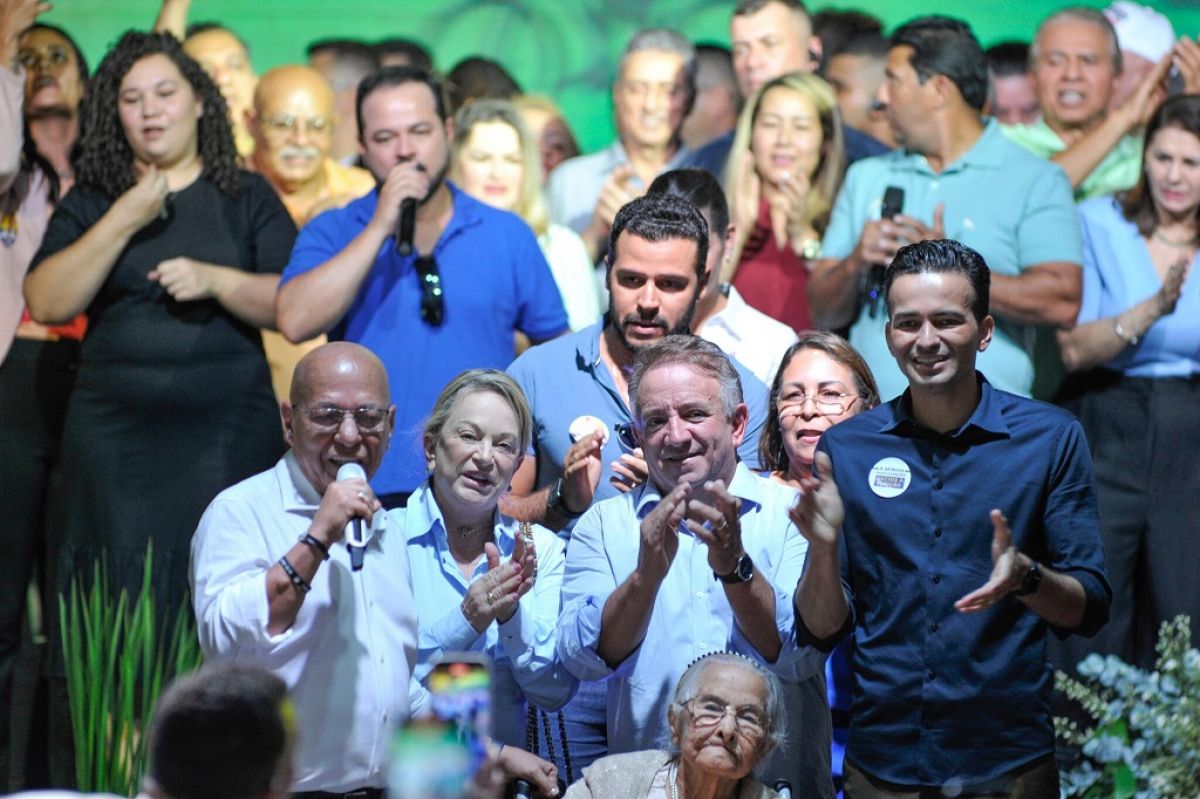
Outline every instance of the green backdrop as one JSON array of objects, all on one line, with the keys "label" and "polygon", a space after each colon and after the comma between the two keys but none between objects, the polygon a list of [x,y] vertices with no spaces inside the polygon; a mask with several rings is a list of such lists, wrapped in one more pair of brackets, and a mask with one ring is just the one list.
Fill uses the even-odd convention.
[{"label": "green backdrop", "polygon": [[[616,61],[624,42],[639,28],[670,25],[696,40],[728,44],[728,19],[734,0],[192,0],[191,20],[218,20],[239,32],[251,44],[253,61],[258,72],[280,64],[304,60],[304,46],[313,39],[328,37],[382,38],[401,35],[419,40],[433,52],[437,65],[445,70],[466,55],[484,55],[504,63],[527,91],[549,94],[563,107],[585,152],[603,147],[613,137],[608,91]],[[1041,0],[847,0],[840,2],[809,2],[810,7],[858,8],[878,15],[889,28],[914,16],[933,11],[954,15],[969,21],[985,46],[1006,38],[1029,39],[1038,21],[1052,10],[1079,3]],[[93,66],[98,62],[106,49],[127,27],[150,27],[159,7],[157,0],[59,0],[46,19],[67,29],[78,39]],[[1200,34],[1200,0],[1158,0],[1148,3],[1170,17],[1178,34]],[[1108,0],[1085,2],[1089,5],[1104,7]]]}]

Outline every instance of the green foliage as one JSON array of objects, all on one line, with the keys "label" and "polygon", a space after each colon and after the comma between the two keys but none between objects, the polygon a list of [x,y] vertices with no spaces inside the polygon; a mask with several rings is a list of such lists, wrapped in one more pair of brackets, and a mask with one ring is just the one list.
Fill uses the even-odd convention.
[{"label": "green foliage", "polygon": [[140,591],[131,606],[124,588],[115,600],[110,592],[106,560],[95,562],[90,588],[85,590],[77,576],[72,582],[69,595],[58,598],[75,751],[77,787],[86,792],[110,792],[132,797],[137,793],[146,764],[146,735],[157,700],[165,684],[178,675],[195,670],[201,663],[199,644],[186,600],[178,609],[173,619],[157,623],[152,577],[153,552],[152,543],[147,548]]},{"label": "green foliage", "polygon": [[1058,738],[1081,749],[1082,760],[1061,776],[1064,796],[1088,799],[1175,799],[1194,796],[1200,783],[1200,651],[1190,647],[1190,618],[1182,615],[1160,627],[1156,670],[1148,674],[1112,656],[1089,655],[1078,667],[1083,682],[1058,671],[1055,687],[1081,706],[1096,725],[1082,731],[1075,722],[1060,718],[1055,720]]}]

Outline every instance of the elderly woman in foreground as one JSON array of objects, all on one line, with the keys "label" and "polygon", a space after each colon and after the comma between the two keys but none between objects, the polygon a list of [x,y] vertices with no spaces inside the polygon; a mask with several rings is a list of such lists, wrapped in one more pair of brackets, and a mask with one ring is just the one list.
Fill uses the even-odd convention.
[{"label": "elderly woman in foreground", "polygon": [[671,734],[671,751],[653,750],[609,756],[596,761],[566,793],[566,799],[601,797],[608,799],[772,799],[779,795],[749,775],[784,737],[784,716],[778,680],[754,661],[733,653],[714,653],[695,660],[680,678],[667,716]]}]

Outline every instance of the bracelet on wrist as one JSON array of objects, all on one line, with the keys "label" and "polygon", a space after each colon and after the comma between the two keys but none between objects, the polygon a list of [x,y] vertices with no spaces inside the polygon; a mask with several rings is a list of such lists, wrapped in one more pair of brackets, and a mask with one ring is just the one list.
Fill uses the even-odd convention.
[{"label": "bracelet on wrist", "polygon": [[1131,346],[1136,346],[1140,341],[1140,335],[1126,331],[1123,327],[1120,320],[1119,314],[1114,319],[1113,329],[1118,338]]},{"label": "bracelet on wrist", "polygon": [[278,561],[294,587],[302,596],[311,591],[311,586],[295,569],[285,555]]},{"label": "bracelet on wrist", "polygon": [[330,551],[328,546],[307,532],[299,537],[299,542],[311,547],[319,552],[323,560],[330,560]]}]

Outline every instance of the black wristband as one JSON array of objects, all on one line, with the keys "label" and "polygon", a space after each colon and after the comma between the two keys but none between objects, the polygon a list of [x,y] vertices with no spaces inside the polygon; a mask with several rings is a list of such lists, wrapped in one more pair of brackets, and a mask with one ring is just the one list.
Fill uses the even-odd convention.
[{"label": "black wristband", "polygon": [[289,578],[295,589],[302,595],[306,594],[311,590],[311,586],[295,569],[285,556],[280,558],[279,563]]},{"label": "black wristband", "polygon": [[304,533],[298,540],[303,543],[317,550],[321,555],[323,560],[330,560],[330,549],[321,541],[308,533]]}]

